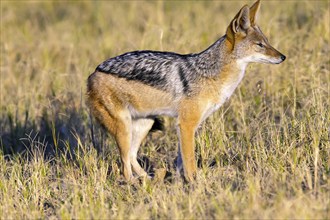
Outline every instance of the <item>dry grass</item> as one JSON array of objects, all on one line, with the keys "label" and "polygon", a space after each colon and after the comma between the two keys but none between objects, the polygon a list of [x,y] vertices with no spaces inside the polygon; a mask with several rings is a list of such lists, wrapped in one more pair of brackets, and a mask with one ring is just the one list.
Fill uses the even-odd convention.
[{"label": "dry grass", "polygon": [[[166,50],[184,53],[201,51],[225,33],[226,26],[241,6],[248,2],[143,2],[139,1],[119,2],[41,2],[1,1],[1,97],[0,125],[1,129],[0,168],[0,219],[71,218],[112,218],[119,219],[172,218],[176,219],[225,218],[269,218],[324,219],[329,218],[330,168],[330,121],[329,108],[330,83],[329,1],[263,1],[259,24],[274,46],[288,56],[284,64],[271,66],[258,64],[251,64],[243,81],[229,102],[203,124],[196,139],[199,170],[197,182],[187,186],[179,179],[169,175],[164,182],[129,185],[122,183],[118,168],[118,154],[112,138],[97,126],[93,127],[97,148],[92,145],[89,115],[85,105],[85,84],[88,76],[98,64],[107,58],[128,51],[140,49]],[[165,134],[154,134],[148,138],[140,153],[141,160],[150,171],[166,168],[169,174],[173,174],[177,140],[174,123],[170,120]]]}]

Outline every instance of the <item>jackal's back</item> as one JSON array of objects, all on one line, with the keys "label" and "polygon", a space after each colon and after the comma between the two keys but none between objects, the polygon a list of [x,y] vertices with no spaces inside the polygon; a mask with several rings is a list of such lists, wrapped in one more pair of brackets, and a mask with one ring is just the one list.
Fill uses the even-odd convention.
[{"label": "jackal's back", "polygon": [[206,77],[213,76],[220,71],[219,47],[224,38],[221,38],[206,50],[200,53],[185,54],[185,55],[169,52],[149,51],[149,50],[129,52],[109,59],[100,64],[96,69],[97,71],[118,76],[119,77],[140,82],[157,88],[163,90],[174,93],[181,93],[188,94],[190,93],[195,82],[199,80],[202,77]]},{"label": "jackal's back", "polygon": [[167,91],[178,90],[188,91],[188,80],[192,79],[187,79],[188,61],[190,55],[182,55],[170,52],[146,51],[134,51],[109,59],[100,64],[96,69],[97,71],[106,73],[130,80],[138,81],[151,86]]}]

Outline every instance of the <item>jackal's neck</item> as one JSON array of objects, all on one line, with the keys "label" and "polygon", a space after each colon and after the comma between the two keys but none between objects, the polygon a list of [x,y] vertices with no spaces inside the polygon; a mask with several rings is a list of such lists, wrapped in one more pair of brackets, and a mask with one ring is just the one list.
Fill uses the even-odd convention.
[{"label": "jackal's neck", "polygon": [[222,68],[228,64],[229,63],[228,50],[227,46],[226,45],[226,38],[227,37],[223,36],[205,50],[199,53],[194,55],[193,60],[195,69],[197,70],[200,75],[207,76],[214,76],[220,73]]}]

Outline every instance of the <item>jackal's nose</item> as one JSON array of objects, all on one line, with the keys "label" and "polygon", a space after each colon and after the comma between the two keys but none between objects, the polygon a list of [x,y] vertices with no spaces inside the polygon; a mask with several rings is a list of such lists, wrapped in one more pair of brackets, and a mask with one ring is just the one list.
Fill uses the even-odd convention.
[{"label": "jackal's nose", "polygon": [[282,55],[281,54],[281,59],[283,62],[286,58],[286,56]]}]

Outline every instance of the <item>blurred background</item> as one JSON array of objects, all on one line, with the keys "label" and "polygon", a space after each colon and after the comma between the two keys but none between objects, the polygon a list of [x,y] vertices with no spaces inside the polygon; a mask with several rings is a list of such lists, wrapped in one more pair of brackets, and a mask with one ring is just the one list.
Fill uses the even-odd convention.
[{"label": "blurred background", "polygon": [[[97,218],[232,218],[326,218],[329,211],[330,139],[329,97],[330,93],[330,32],[329,1],[262,1],[258,23],[272,45],[287,56],[286,61],[279,65],[250,64],[247,69],[245,77],[229,101],[202,125],[196,138],[198,165],[206,180],[195,193],[187,195],[180,185],[174,185],[175,194],[172,189],[161,189],[152,195],[154,188],[140,191],[129,190],[117,184],[119,159],[114,141],[90,117],[85,103],[86,81],[98,64],[107,59],[132,50],[157,50],[190,53],[200,52],[224,35],[229,23],[244,4],[252,5],[254,1],[5,1],[0,2],[1,9],[0,124],[0,199],[0,218],[47,218],[54,215],[58,218],[85,218],[81,213],[90,212],[87,216]],[[166,118],[166,132],[149,136],[140,152],[140,161],[146,169],[150,169],[149,160],[153,162],[152,167],[164,168],[175,174],[174,163],[177,148],[175,121]],[[53,158],[51,163],[28,163],[29,159],[37,162],[39,158]],[[65,162],[64,158],[76,161],[78,165]],[[195,205],[194,201],[206,201]],[[152,207],[146,201],[152,201]],[[210,197],[215,199],[208,203]]]}]

